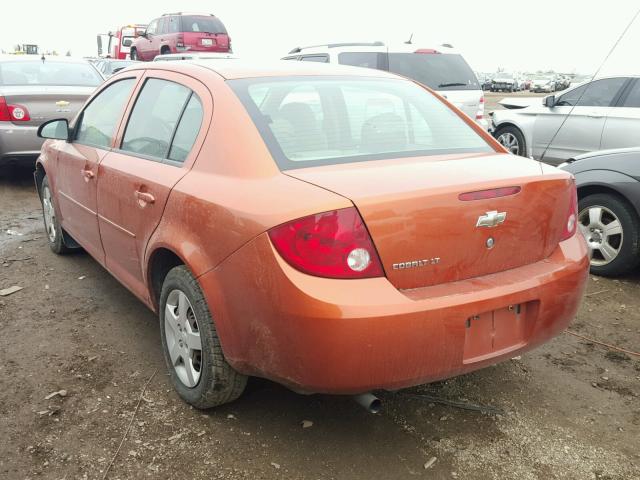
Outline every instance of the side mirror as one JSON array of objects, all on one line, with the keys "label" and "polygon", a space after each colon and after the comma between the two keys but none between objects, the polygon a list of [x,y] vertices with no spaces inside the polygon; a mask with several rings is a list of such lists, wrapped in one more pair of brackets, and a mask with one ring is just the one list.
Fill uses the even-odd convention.
[{"label": "side mirror", "polygon": [[133,42],[132,39],[128,38],[123,40],[122,45],[125,47],[129,47],[131,46]]},{"label": "side mirror", "polygon": [[549,108],[551,108],[555,106],[556,104],[556,100],[554,95],[550,95],[546,97],[544,97],[543,101],[543,105]]},{"label": "side mirror", "polygon": [[144,38],[148,38],[148,35],[147,31],[143,31],[145,32],[142,32],[138,35]]},{"label": "side mirror", "polygon": [[37,131],[38,137],[46,139],[69,140],[70,136],[68,121],[65,119],[54,119],[41,124]]}]

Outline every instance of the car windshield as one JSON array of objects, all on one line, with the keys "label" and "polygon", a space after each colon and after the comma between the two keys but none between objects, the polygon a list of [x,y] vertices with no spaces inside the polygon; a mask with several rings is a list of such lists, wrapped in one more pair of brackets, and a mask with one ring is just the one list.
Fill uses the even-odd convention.
[{"label": "car windshield", "polygon": [[476,76],[461,55],[455,54],[435,54],[407,53],[388,53],[388,67],[389,71],[415,80],[436,90],[476,90],[480,89]]},{"label": "car windshield", "polygon": [[489,152],[493,151],[485,140],[457,114],[434,95],[412,82],[400,79],[363,78],[359,77],[328,77],[272,78],[233,79],[228,81],[246,108],[280,168],[284,170],[311,166],[439,154]]},{"label": "car windshield", "polygon": [[181,17],[181,32],[204,32],[216,34],[226,34],[227,32],[223,24],[218,18],[211,16],[204,16],[186,15]]},{"label": "car windshield", "polygon": [[58,62],[47,60],[43,61],[39,59],[32,61],[14,61],[0,62],[0,85],[14,86],[21,85],[77,86],[97,86],[104,80],[95,69],[87,63]]}]

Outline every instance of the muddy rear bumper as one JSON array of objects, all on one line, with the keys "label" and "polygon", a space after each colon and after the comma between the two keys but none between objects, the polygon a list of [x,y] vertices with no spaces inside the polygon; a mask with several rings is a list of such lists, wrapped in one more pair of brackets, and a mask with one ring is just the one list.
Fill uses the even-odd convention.
[{"label": "muddy rear bumper", "polygon": [[199,278],[214,317],[226,357],[233,367],[246,374],[269,378],[301,392],[358,393],[376,389],[398,389],[458,375],[504,360],[543,343],[563,331],[575,316],[585,287],[589,263],[585,241],[578,235],[562,243],[547,260],[482,277],[407,291],[399,291],[384,278],[361,280],[337,280],[317,278],[298,272],[281,259],[271,245],[266,235],[262,235],[242,248],[216,269]]}]

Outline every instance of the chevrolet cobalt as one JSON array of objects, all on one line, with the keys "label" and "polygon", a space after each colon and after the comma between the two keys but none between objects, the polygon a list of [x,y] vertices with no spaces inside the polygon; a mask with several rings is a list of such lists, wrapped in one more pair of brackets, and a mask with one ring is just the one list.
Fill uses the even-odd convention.
[{"label": "chevrolet cobalt", "polygon": [[50,249],[60,254],[80,246],[159,316],[162,346],[172,381],[181,398],[201,409],[235,400],[243,391],[248,375],[268,378],[303,393],[359,394],[378,389],[394,390],[462,374],[518,355],[558,335],[574,317],[583,293],[589,261],[585,239],[577,233],[576,185],[571,174],[509,153],[470,118],[424,86],[384,71],[298,62],[259,66],[221,60],[186,61],[136,65],[114,75],[91,97],[72,122],[62,119],[42,124],[38,133],[46,139],[35,172]]}]

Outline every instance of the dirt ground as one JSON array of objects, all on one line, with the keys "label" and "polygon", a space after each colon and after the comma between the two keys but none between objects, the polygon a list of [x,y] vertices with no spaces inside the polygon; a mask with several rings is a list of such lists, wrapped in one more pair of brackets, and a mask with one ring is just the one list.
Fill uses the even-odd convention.
[{"label": "dirt ground", "polygon": [[[11,172],[0,177],[0,290],[17,284],[24,289],[0,299],[0,479],[102,479],[130,423],[131,428],[107,476],[111,479],[239,479],[406,479],[640,479],[640,360],[565,334],[533,352],[479,372],[393,394],[380,392],[385,407],[379,415],[368,414],[348,398],[298,395],[265,380],[251,380],[246,394],[231,405],[202,413],[179,400],[166,377],[156,317],[85,253],[56,257],[47,247],[39,203],[28,170]],[[584,303],[571,330],[634,351],[640,350],[640,277],[640,273],[616,280],[591,277]],[[445,404],[441,400],[493,407],[491,414]],[[45,397],[63,388],[67,396]],[[132,422],[144,385],[150,381]]]}]

